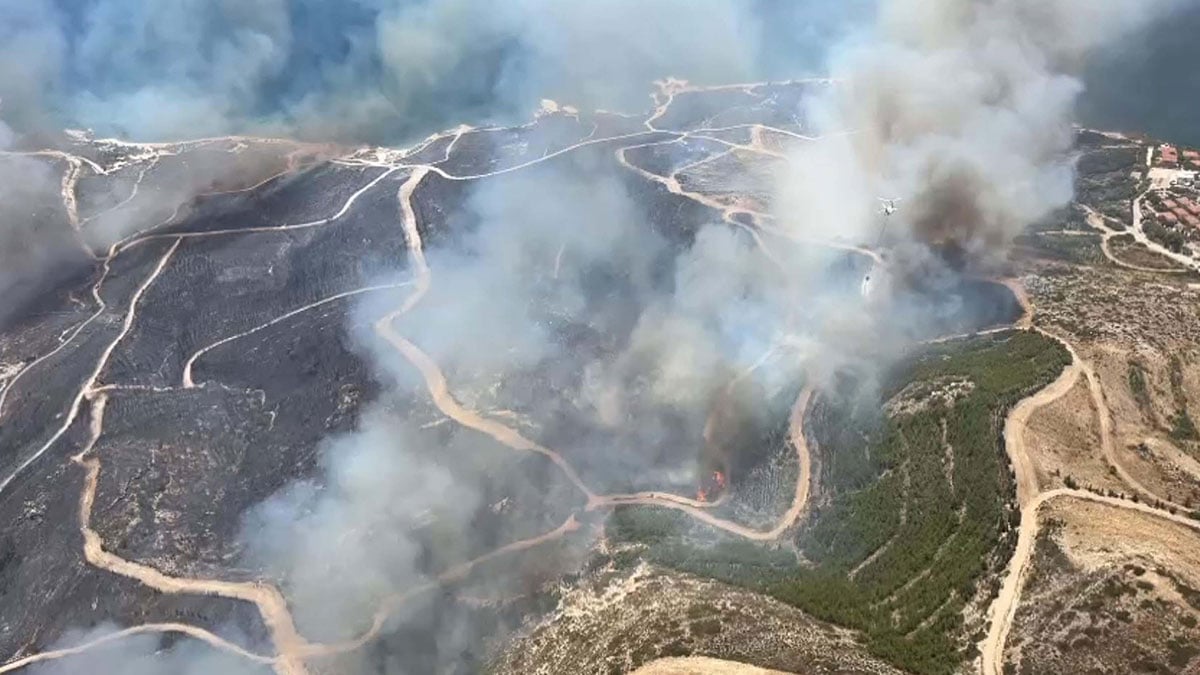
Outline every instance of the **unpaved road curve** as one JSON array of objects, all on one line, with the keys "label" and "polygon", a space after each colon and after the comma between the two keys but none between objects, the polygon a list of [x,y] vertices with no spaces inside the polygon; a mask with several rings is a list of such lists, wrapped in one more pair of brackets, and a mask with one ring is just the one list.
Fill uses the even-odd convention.
[{"label": "unpaved road curve", "polygon": [[1017,546],[1014,552],[1009,574],[993,607],[992,627],[982,647],[982,672],[986,675],[1003,675],[1003,656],[1004,646],[1017,609],[1021,588],[1028,573],[1040,525],[1038,513],[1042,506],[1053,499],[1062,498],[1074,498],[1139,512],[1173,522],[1200,531],[1200,522],[1143,504],[1076,489],[1061,488],[1040,493],[1023,508]]},{"label": "unpaved road curve", "polygon": [[1033,413],[1063,397],[1076,385],[1082,372],[1078,360],[1073,360],[1057,379],[1047,387],[1020,402],[1009,414],[1004,427],[1005,446],[1016,476],[1017,500],[1021,513],[1017,545],[1010,561],[1008,573],[990,610],[991,621],[988,633],[981,646],[983,671],[986,675],[1001,675],[1004,645],[1019,599],[1022,576],[1036,540],[1037,510],[1040,505],[1038,480],[1025,443],[1024,432]]},{"label": "unpaved road curve", "polygon": [[1004,431],[1006,451],[1013,463],[1017,479],[1017,500],[1022,509],[1038,495],[1039,486],[1034,465],[1029,455],[1025,440],[1024,432],[1033,413],[1065,396],[1077,383],[1083,371],[1079,361],[1073,359],[1056,380],[1048,386],[1023,400],[1013,409],[1006,420]]},{"label": "unpaved road curve", "polygon": [[266,665],[274,663],[274,657],[264,656],[251,652],[208,631],[188,624],[170,623],[142,624],[141,625],[111,633],[85,643],[68,648],[43,652],[9,662],[0,666],[0,675],[16,671],[43,661],[49,661],[82,654],[90,650],[137,635],[150,634],[176,633],[206,642],[228,652],[253,662]]},{"label": "unpaved road curve", "polygon": [[198,359],[206,353],[216,348],[233,341],[248,336],[318,307],[349,297],[382,290],[390,290],[409,286],[409,281],[396,283],[375,285],[343,292],[313,302],[276,317],[264,323],[239,333],[231,335],[198,350],[185,362],[182,378],[182,388],[189,389],[197,386],[192,377],[193,366]]},{"label": "unpaved road curve", "polygon": [[401,307],[377,321],[374,327],[376,333],[404,356],[421,374],[432,399],[441,412],[462,426],[478,431],[515,450],[536,453],[546,457],[558,467],[572,484],[586,496],[586,511],[621,505],[655,506],[680,510],[701,521],[728,532],[756,541],[776,540],[799,519],[807,504],[811,474],[811,459],[803,431],[803,417],[812,396],[811,387],[804,390],[793,409],[791,424],[793,442],[800,464],[793,503],[775,527],[767,531],[758,531],[716,516],[704,510],[711,507],[687,498],[659,493],[647,493],[636,495],[601,496],[590,489],[570,464],[558,453],[527,438],[514,429],[465,408],[452,396],[444,374],[431,357],[396,331],[394,322],[412,309],[428,291],[432,283],[432,276],[426,260],[412,202],[412,194],[429,170],[417,169],[401,187],[400,198],[403,225],[411,260],[415,268],[416,290]]},{"label": "unpaved road curve", "polygon": [[[0,484],[0,494],[26,469],[48,451],[67,431],[74,422],[78,415],[84,400],[103,372],[112,354],[131,329],[135,319],[137,307],[141,297],[163,271],[179,246],[181,240],[177,240],[160,259],[157,265],[133,294],[123,320],[121,330],[104,351],[89,377],[82,385],[74,398],[62,424],[50,438],[23,462],[14,469]],[[94,295],[99,299],[98,285],[93,288]],[[100,301],[102,311],[104,302]]]},{"label": "unpaved road curve", "polygon": [[[513,447],[543,453],[558,465],[588,497],[588,509],[600,508],[602,498],[588,490],[569,465],[555,452],[532,443],[512,430],[465,410],[449,395],[444,376],[429,357],[394,332],[392,322],[415,306],[428,290],[432,279],[424,257],[411,199],[414,190],[428,172],[435,172],[450,180],[472,180],[515,171],[588,145],[641,136],[651,132],[641,132],[617,137],[586,140],[524,164],[474,176],[451,176],[436,166],[347,162],[383,166],[386,171],[350,197],[336,215],[308,223],[271,227],[162,235],[137,233],[111,246],[104,261],[106,271],[113,258],[126,248],[157,238],[175,238],[174,243],[132,298],[121,331],[102,356],[92,377],[81,387],[63,427],[37,455],[54,443],[77,417],[85,400],[90,403],[91,440],[72,460],[87,472],[80,498],[80,526],[86,558],[92,565],[136,580],[160,592],[219,596],[251,602],[258,607],[279,653],[274,658],[253,654],[203,629],[182,624],[144,624],[75,647],[46,652],[0,666],[0,673],[13,671],[38,662],[75,655],[106,643],[141,633],[180,632],[256,662],[272,665],[279,674],[301,675],[307,672],[304,659],[354,650],[375,638],[392,612],[407,599],[432,588],[464,579],[476,566],[494,558],[534,547],[579,529],[574,514],[555,531],[508,545],[448,570],[433,581],[388,599],[378,609],[372,629],[353,642],[331,645],[311,644],[298,634],[283,594],[268,584],[171,577],[152,568],[123,559],[104,550],[104,541],[89,525],[101,468],[99,458],[89,456],[102,433],[107,388],[96,383],[109,357],[131,328],[139,298],[158,276],[184,239],[251,232],[280,231],[322,226],[341,218],[359,196],[396,170],[409,169],[413,172],[400,190],[404,226],[410,254],[417,271],[416,290],[401,308],[376,324],[377,332],[407,355],[416,357],[414,364],[425,376],[435,400],[447,415],[468,426],[489,434]],[[675,495],[651,493],[607,497],[620,502],[679,508],[708,523],[755,540],[775,539],[796,523],[808,503],[811,462],[803,431],[803,417],[813,392],[806,388],[792,411],[792,437],[801,465],[792,506],[772,531],[758,532],[712,516],[700,508],[713,506]],[[0,484],[2,490],[29,461]],[[104,311],[97,282],[92,291]],[[192,385],[189,369],[185,374],[185,386]],[[467,129],[456,129],[455,143]],[[171,149],[180,149],[184,144],[170,144]],[[98,174],[106,171],[93,165]]]},{"label": "unpaved road curve", "polygon": [[753,541],[775,541],[796,523],[807,507],[811,482],[811,455],[805,438],[803,420],[813,395],[813,389],[810,385],[804,389],[793,408],[790,423],[792,444],[796,452],[799,464],[792,505],[772,529],[765,531],[755,530],[725,519],[720,518],[705,510],[674,501],[641,497],[606,496],[600,498],[598,504],[587,509],[625,505],[637,505],[669,508],[681,511],[700,521],[722,530]]},{"label": "unpaved road curve", "polygon": [[[306,642],[297,632],[285,599],[277,589],[266,584],[250,582],[239,583],[205,579],[178,578],[167,575],[151,567],[126,560],[105,550],[103,540],[90,524],[101,468],[99,458],[89,456],[102,434],[107,395],[98,393],[91,400],[90,436],[87,444],[71,460],[85,469],[86,473],[79,508],[80,531],[84,541],[84,556],[89,563],[99,568],[121,576],[133,579],[162,593],[217,596],[249,602],[258,607],[279,655],[272,663],[279,675],[302,675],[307,672],[304,663],[296,655]],[[211,643],[223,649],[223,644]],[[197,636],[207,641],[207,636]]]},{"label": "unpaved road curve", "polygon": [[1064,488],[1040,492],[1035,467],[1026,447],[1024,434],[1033,412],[1064,397],[1076,384],[1081,375],[1085,377],[1099,418],[1102,453],[1126,483],[1155,499],[1117,463],[1112,443],[1111,420],[1099,381],[1091,367],[1068,341],[1041,328],[1031,327],[1034,309],[1022,287],[1014,280],[1008,283],[1027,312],[1021,323],[1063,345],[1071,355],[1072,362],[1053,383],[1020,402],[1011,412],[1005,423],[1005,447],[1016,475],[1018,504],[1021,510],[1018,540],[999,594],[991,606],[989,631],[981,645],[981,670],[984,675],[1003,675],[1004,648],[1019,602],[1023,583],[1031,561],[1039,527],[1038,512],[1042,505],[1054,498],[1067,496],[1145,513],[1200,530],[1200,522],[1140,503],[1101,495],[1081,490]]},{"label": "unpaved road curve", "polygon": [[409,600],[445,585],[462,581],[478,566],[496,558],[537,547],[576,531],[581,527],[573,513],[558,528],[535,537],[511,543],[470,561],[458,565],[447,570],[430,581],[384,599],[374,616],[372,625],[361,636],[350,641],[326,645],[310,644],[301,649],[301,654],[307,659],[335,656],[358,650],[378,637],[395,611]]}]

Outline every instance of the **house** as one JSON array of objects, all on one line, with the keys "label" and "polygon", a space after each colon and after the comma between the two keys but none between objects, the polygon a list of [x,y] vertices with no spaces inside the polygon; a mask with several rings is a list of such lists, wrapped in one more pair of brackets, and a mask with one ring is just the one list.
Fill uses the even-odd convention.
[{"label": "house", "polygon": [[1185,209],[1190,213],[1197,216],[1200,216],[1200,204],[1188,198],[1181,198],[1179,201],[1181,207]]},{"label": "house", "polygon": [[1179,206],[1178,202],[1174,200],[1169,199],[1163,201],[1162,204],[1163,208],[1167,210],[1176,210]]},{"label": "house", "polygon": [[1179,224],[1179,217],[1175,214],[1171,212],[1166,212],[1158,214],[1159,221],[1163,225],[1169,225],[1171,226]]},{"label": "house", "polygon": [[1178,165],[1180,157],[1177,149],[1173,146],[1164,144],[1160,148],[1160,160],[1162,164],[1171,165]]}]

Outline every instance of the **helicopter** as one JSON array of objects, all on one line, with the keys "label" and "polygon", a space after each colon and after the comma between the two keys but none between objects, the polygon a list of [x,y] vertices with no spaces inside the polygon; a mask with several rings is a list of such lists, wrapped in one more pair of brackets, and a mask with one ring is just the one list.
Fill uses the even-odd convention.
[{"label": "helicopter", "polygon": [[[883,205],[880,212],[885,218],[882,224],[876,246],[877,250],[882,244],[888,221],[898,210],[898,203],[902,200],[898,198],[878,198]],[[863,280],[860,289],[861,295],[865,298],[869,296],[872,288],[872,280],[871,273],[868,271]]]}]

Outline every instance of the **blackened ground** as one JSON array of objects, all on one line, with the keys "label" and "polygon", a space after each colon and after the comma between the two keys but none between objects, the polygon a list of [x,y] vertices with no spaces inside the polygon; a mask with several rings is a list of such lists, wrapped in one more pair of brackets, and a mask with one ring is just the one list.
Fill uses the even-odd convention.
[{"label": "blackened ground", "polygon": [[656,128],[689,130],[703,128],[720,128],[738,125],[762,124],[795,132],[803,132],[807,124],[800,103],[813,89],[825,85],[801,82],[788,84],[775,84],[717,91],[685,92],[676,96],[666,115],[655,121]]},{"label": "blackened ground", "polygon": [[713,156],[725,151],[727,147],[720,143],[703,139],[687,138],[676,143],[649,145],[642,147],[635,147],[625,151],[626,160],[635,166],[654,174],[666,177],[687,165]]},{"label": "blackened ground", "polygon": [[637,133],[646,129],[641,117],[620,115],[620,114],[598,112],[590,116],[590,120],[595,126],[596,130],[592,137],[597,138],[602,138],[620,136]]},{"label": "blackened ground", "polygon": [[502,129],[473,131],[463,135],[456,144],[448,159],[439,165],[446,171],[455,176],[476,176],[510,168],[542,157],[582,141],[591,132],[591,126],[582,124],[576,117],[559,114],[540,116],[532,125]]},{"label": "blackened ground", "polygon": [[64,202],[60,195],[62,177],[67,168],[65,161],[40,157],[0,156],[0,222],[0,295],[5,299],[0,311],[0,329],[21,316],[39,312],[38,306],[43,295],[52,294],[61,287],[73,285],[88,274],[88,258],[76,239],[71,227]]},{"label": "blackened ground", "polygon": [[[141,159],[136,163],[117,172],[118,178],[114,190],[121,199],[103,199],[94,195],[104,192],[104,185],[91,185],[87,191],[93,195],[90,200],[116,201],[112,208],[92,214],[82,227],[89,246],[102,253],[113,243],[147,230],[166,226],[186,218],[187,207],[193,196],[220,191],[242,189],[258,184],[286,168],[284,153],[294,148],[289,144],[258,144],[239,150],[227,144],[211,144],[180,152],[162,150],[155,156]],[[140,179],[136,193],[126,190],[131,172],[136,183]],[[85,165],[82,180],[95,175]]]},{"label": "blackened ground", "polygon": [[431,172],[423,179],[414,192],[413,205],[417,220],[417,227],[424,246],[430,249],[460,247],[465,237],[478,229],[478,219],[470,209],[465,208],[470,191],[475,187],[475,182],[450,180]]},{"label": "blackened ground", "polygon": [[[172,572],[238,580],[259,574],[242,568],[236,541],[245,512],[294,480],[319,479],[318,460],[324,439],[355,430],[364,405],[381,405],[407,423],[430,424],[431,447],[455,446],[445,461],[484,497],[467,522],[455,524],[461,544],[453,560],[429,555],[419,561],[427,575],[520,539],[551,531],[582,498],[544,458],[522,455],[442,419],[423,388],[385,395],[391,383],[375,381],[362,345],[373,318],[355,309],[364,298],[383,307],[398,307],[411,289],[363,290],[369,284],[411,280],[398,193],[411,170],[401,167],[369,189],[336,221],[290,231],[238,232],[184,238],[136,308],[136,317],[98,379],[112,390],[95,456],[102,464],[92,523],[112,552]],[[240,147],[232,141],[184,148],[147,166],[134,164],[104,181],[84,176],[81,191],[88,235],[127,235],[147,227],[160,236],[125,247],[111,261],[99,294],[107,308],[83,332],[14,387],[0,416],[0,477],[37,452],[64,423],[71,404],[128,317],[132,298],[180,234],[295,225],[328,219],[386,168],[322,163],[240,193],[195,197],[201,193],[247,187],[270,177],[293,144]],[[263,630],[250,606],[211,598],[163,596],[90,567],[83,562],[77,510],[83,471],[68,460],[85,442],[89,407],[85,401],[74,425],[0,495],[0,658],[44,648],[69,627],[179,620],[210,628],[243,644],[259,646]],[[434,162],[461,181],[427,173],[412,199],[426,249],[466,248],[480,221],[469,200],[480,182],[583,141],[631,133],[621,140],[599,140],[541,162],[537,169],[584,177],[616,175],[644,221],[665,243],[653,263],[650,284],[657,293],[673,290],[676,257],[690,248],[702,226],[721,222],[721,214],[618,164],[619,148],[678,139],[680,132],[650,132],[637,117],[552,114],[519,128],[470,132],[459,138],[445,163],[450,137],[435,142],[409,161]],[[710,464],[699,421],[646,406],[636,411],[635,432],[598,428],[560,396],[579,387],[579,364],[623,351],[645,298],[634,298],[617,267],[600,263],[583,273],[588,323],[544,317],[555,340],[579,361],[545,363],[510,378],[499,391],[509,410],[537,413],[538,439],[566,455],[595,488],[693,490],[673,476],[689,462]],[[498,637],[540,606],[504,602],[514,596],[536,601],[540,585],[578,567],[594,522],[562,542],[489,563],[462,588],[453,585],[394,620],[395,631],[356,657],[378,664],[398,657],[411,672],[475,671],[489,637]],[[58,346],[58,335],[97,310],[89,288],[101,275],[103,265],[84,258],[30,296],[0,334],[3,364],[25,363]],[[762,123],[798,131],[804,126],[798,100],[809,85],[784,85],[704,95],[684,94],[658,126]],[[943,324],[985,326],[1009,314],[998,286],[959,290]],[[629,158],[656,174],[726,149],[718,143],[688,140],[668,153],[632,151]],[[732,431],[722,432],[716,444],[735,448],[765,436],[778,451],[778,428],[752,415],[736,416]],[[58,161],[39,200],[58,234],[71,235],[57,191],[64,166]],[[826,273],[854,297],[870,260],[858,255],[836,260]],[[73,144],[70,149],[107,164],[132,157],[133,149],[109,144]],[[738,484],[771,458],[734,449],[729,462]],[[210,346],[192,365],[193,388],[183,388],[185,363]],[[110,212],[130,195],[142,167],[146,171],[134,199]],[[336,663],[333,672],[354,672],[364,663]],[[744,143],[747,130],[713,132]],[[978,306],[1001,307],[978,315],[960,313]],[[442,536],[417,529],[414,538]]]},{"label": "blackened ground", "polygon": [[[84,472],[60,452],[41,463],[37,481],[28,480],[17,483],[0,498],[0,652],[7,656],[34,653],[55,642],[66,630],[87,629],[103,624],[129,626],[149,622],[184,622],[203,627],[251,649],[263,649],[265,634],[256,609],[248,604],[214,598],[164,595],[145,588],[137,583],[94,568],[82,560],[82,538],[79,533],[77,515]],[[86,422],[81,418],[60,447],[77,447],[85,441]]]},{"label": "blackened ground", "polygon": [[214,230],[301,224],[331,217],[340,211],[347,200],[355,193],[383,173],[386,169],[375,167],[351,167],[325,163],[296,174],[276,179],[259,190],[202,198],[187,217],[165,232],[200,232]]},{"label": "blackened ground", "polygon": [[[28,364],[60,345],[59,336],[79,325],[94,312],[96,305],[90,294],[91,286],[98,271],[92,265],[82,265],[79,269],[79,275],[49,292],[40,294],[37,301],[24,306],[22,313],[10,315],[0,327],[6,338],[0,342],[0,360],[5,371],[15,374],[15,368]],[[0,425],[4,416],[0,410]]]},{"label": "blackened ground", "polygon": [[107,175],[102,175],[89,171],[83,171],[76,182],[76,195],[78,212],[80,219],[86,221],[106,211],[113,209],[132,198],[144,166],[134,164],[114,171]]},{"label": "blackened ground", "polygon": [[244,332],[304,306],[376,283],[383,272],[402,270],[408,253],[402,232],[397,194],[400,178],[381,181],[360,196],[334,227],[253,233],[183,240],[170,265],[147,292],[135,327],[117,351],[101,379],[106,382],[161,386],[181,383],[184,364],[196,352],[229,336]]},{"label": "blackened ground", "polygon": [[[750,111],[761,103],[762,97],[744,89],[731,89],[712,92],[684,92],[676,95],[667,113],[654,122],[656,128],[691,130],[701,128],[712,128],[742,123],[738,118],[747,118]],[[717,120],[732,120],[724,123]]]},{"label": "blackened ground", "polygon": [[405,159],[406,162],[414,164],[435,164],[444,161],[447,157],[447,153],[451,146],[455,141],[455,135],[447,135],[437,139],[409,155]]}]

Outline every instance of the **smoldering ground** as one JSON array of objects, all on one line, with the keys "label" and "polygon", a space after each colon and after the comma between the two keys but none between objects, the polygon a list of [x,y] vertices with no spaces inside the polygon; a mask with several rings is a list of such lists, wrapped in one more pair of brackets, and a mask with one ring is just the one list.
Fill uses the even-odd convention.
[{"label": "smoldering ground", "polygon": [[[772,349],[780,351],[768,367],[747,376],[746,407],[794,383],[815,357],[827,363],[837,350],[819,347],[859,333],[842,313],[858,296],[856,273],[837,278],[840,256],[818,249],[779,252],[790,264],[773,268],[751,238],[712,218],[691,237],[675,241],[651,228],[647,205],[634,199],[610,151],[481,182],[471,191],[462,235],[427,251],[431,288],[411,312],[395,322],[395,329],[427,352],[447,375],[455,399],[561,452],[595,493],[670,488],[695,491],[702,467],[704,421],[726,387]],[[449,422],[429,406],[426,385],[412,365],[372,330],[376,320],[404,301],[396,296],[367,300],[358,309],[353,331],[391,393],[363,416],[357,432],[326,444],[323,468],[312,481],[292,485],[249,515],[244,529],[245,564],[282,581],[301,630],[316,640],[347,639],[363,634],[386,598],[434,583],[439,573],[497,548],[553,531],[572,511],[585,520],[583,494],[550,462]],[[368,672],[449,672],[464,662],[464,653],[482,659],[489,634],[456,609],[457,588],[435,586],[410,599],[390,620],[388,634],[432,636],[433,646],[402,638],[353,666]],[[536,597],[540,585],[578,568],[594,530],[587,529],[532,553],[543,565],[531,576],[528,558],[497,559],[471,577],[471,595]]]},{"label": "smoldering ground", "polygon": [[[656,232],[625,182],[598,163],[561,163],[482,184],[471,195],[474,229],[454,247],[427,251],[433,284],[427,297],[395,326],[446,370],[453,394],[482,412],[526,421],[524,430],[563,452],[600,491],[696,484],[704,422],[730,379],[746,372],[758,386],[738,390],[758,397],[796,379],[830,377],[847,362],[882,369],[940,313],[957,315],[980,297],[966,292],[947,298],[939,293],[962,280],[944,252],[954,249],[959,265],[978,270],[997,260],[1019,229],[1071,200],[1072,108],[1081,87],[1074,74],[1089,50],[1150,16],[1154,7],[1141,3],[1080,4],[1009,1],[917,3],[899,0],[882,4],[871,42],[855,42],[843,54],[843,84],[811,108],[829,139],[806,146],[792,159],[799,177],[783,183],[779,216],[787,228],[819,238],[867,238],[879,227],[874,198],[886,194],[904,199],[904,213],[890,239],[901,248],[899,277],[921,269],[935,302],[896,291],[884,309],[865,307],[856,285],[828,273],[837,256],[781,246],[782,265],[775,266],[751,239],[715,217],[681,243]],[[367,336],[364,340],[392,385],[418,394],[425,385],[394,351]],[[772,348],[784,355],[759,373],[750,367]],[[366,314],[379,317],[387,308],[366,306]],[[361,438],[376,437],[368,417]],[[351,614],[367,612],[355,598]]]},{"label": "smoldering ground", "polygon": [[[113,245],[137,234],[185,220],[202,194],[251,186],[286,168],[285,154],[296,147],[289,144],[252,144],[235,152],[233,142],[201,148],[156,150],[148,155],[127,160],[127,165],[102,176],[87,161],[61,153],[34,154],[11,151],[0,144],[0,293],[5,301],[0,310],[0,326],[7,326],[27,315],[39,315],[48,297],[68,286],[79,295],[87,295],[83,288],[98,275],[98,259],[104,257]],[[232,198],[223,203],[232,211]],[[0,129],[0,141],[4,141],[4,129]],[[137,149],[123,151],[136,156]]]},{"label": "smoldering ground", "polygon": [[[431,279],[428,293],[394,328],[428,354],[447,376],[456,400],[561,453],[592,491],[602,494],[669,488],[690,496],[714,460],[704,433],[709,416],[733,407],[732,424],[787,413],[791,403],[765,411],[798,382],[833,378],[841,364],[884,364],[907,344],[899,325],[916,334],[935,314],[913,308],[883,313],[868,308],[858,290],[866,259],[821,247],[778,243],[774,261],[745,233],[711,214],[697,223],[669,223],[690,236],[667,236],[651,225],[652,213],[608,149],[479,182],[470,192],[458,236],[426,250]],[[359,431],[326,445],[323,471],[313,481],[294,485],[268,501],[248,518],[244,536],[249,565],[283,581],[301,628],[316,639],[343,639],[362,634],[385,598],[435,582],[438,572],[515,541],[550,532],[573,510],[584,518],[582,494],[542,457],[506,446],[449,421],[429,405],[425,382],[414,367],[372,327],[405,300],[397,296],[365,300],[357,310],[354,333],[392,394],[362,418]],[[384,654],[401,667],[447,671],[468,653],[479,659],[484,641],[472,619],[456,613],[454,587],[426,590],[391,618],[390,630],[440,636],[435,650],[405,640]],[[525,560],[498,560],[475,576],[493,597],[536,593],[537,585],[522,572]],[[568,554],[535,578],[543,583],[576,568],[581,558]],[[579,551],[595,533],[588,530],[569,538]],[[493,523],[479,520],[484,513],[502,513]],[[742,381],[731,400],[728,391],[733,379]],[[368,657],[363,670],[384,667]]]},{"label": "smoldering ground", "polygon": [[[748,371],[769,350],[780,352],[767,368],[753,371],[746,406],[804,377],[822,381],[847,362],[885,366],[946,303],[928,311],[897,300],[882,309],[867,307],[858,291],[862,269],[831,252],[774,243],[775,261],[765,256],[753,239],[714,217],[681,243],[656,231],[617,168],[583,163],[479,184],[467,208],[474,228],[454,245],[430,250],[431,292],[396,328],[432,355],[450,378],[452,393],[484,414],[500,415],[571,454],[598,488],[695,485],[704,423],[730,379]],[[876,234],[875,196],[903,196],[906,210],[891,238],[915,251],[913,269],[940,258],[925,252],[951,244],[972,260],[986,261],[1000,253],[1016,228],[1070,198],[1070,104],[1078,90],[1071,63],[1106,38],[1118,19],[1142,18],[1147,5],[1108,4],[1130,14],[1091,14],[1084,35],[1070,30],[1062,44],[1047,42],[1027,21],[1065,21],[1068,12],[1101,11],[1077,2],[896,2],[885,2],[871,36],[883,38],[873,50],[859,39],[844,51],[844,87],[812,108],[831,139],[806,146],[793,159],[797,177],[781,183],[778,219],[795,233],[862,240]],[[386,399],[365,412],[356,433],[327,442],[321,473],[274,496],[246,518],[245,563],[283,581],[302,629],[330,640],[360,634],[384,598],[435,579],[439,570],[471,558],[479,542],[455,534],[508,497],[507,475],[498,487],[489,479],[516,461],[511,450],[443,423],[435,411],[390,408]],[[388,629],[424,622],[442,642],[407,642],[355,666],[370,672],[447,672],[481,636],[444,608],[454,600],[436,589],[396,614]],[[364,351],[400,401],[420,397],[424,385],[410,365],[367,330],[373,320],[394,306],[362,305],[357,328]],[[522,515],[480,528],[494,546],[553,527],[555,519]],[[412,8],[409,25],[463,31],[450,4]],[[440,44],[424,44],[438,66],[407,76],[444,85],[472,69],[456,70]],[[577,507],[567,489],[541,502],[551,510]],[[465,40],[497,48],[494,33],[470,31]],[[600,77],[626,57],[600,59]],[[942,266],[934,276],[949,286],[958,278]],[[568,571],[577,560],[568,557],[554,572]]]},{"label": "smoldering ground", "polygon": [[[584,108],[644,110],[651,81],[669,73],[711,82],[759,79],[764,72],[795,74],[819,69],[823,48],[815,41],[776,50],[796,34],[833,35],[846,23],[846,13],[810,0],[799,4],[777,0],[716,0],[699,5],[682,0],[562,2],[542,0],[496,3],[473,0],[275,0],[151,3],[117,0],[33,2],[0,0],[0,149],[31,150],[54,144],[72,152],[58,133],[64,127],[93,128],[100,136],[169,141],[233,133],[400,144],[459,123],[523,121],[542,97],[558,98]],[[15,263],[3,266],[0,290],[25,289],[20,296],[35,296],[62,277],[47,271],[81,267],[79,252],[60,234],[61,216],[50,227],[30,225],[28,214],[46,210],[31,195],[49,194],[54,183],[40,170],[7,174],[0,190],[8,212],[0,221],[0,247]],[[210,182],[203,166],[181,173],[142,214],[124,208],[93,227],[98,251],[125,234],[156,224]],[[124,197],[113,180],[113,204]]]},{"label": "smoldering ground", "polygon": [[[875,197],[902,198],[899,241],[912,239],[949,255],[959,265],[993,265],[1002,260],[1009,243],[1023,228],[1067,204],[1073,196],[1074,108],[1084,86],[1080,77],[1084,64],[1102,47],[1112,45],[1137,28],[1186,4],[1172,0],[1107,2],[1007,0],[923,2],[892,0],[880,3],[875,28],[836,51],[832,74],[843,82],[827,97],[810,101],[810,113],[830,139],[794,156],[797,190],[823,214],[840,209],[852,218],[808,220],[801,208],[789,209],[782,215],[799,228],[833,233],[844,227],[857,239],[875,238],[870,217]],[[810,178],[822,174],[819,192]]]}]

